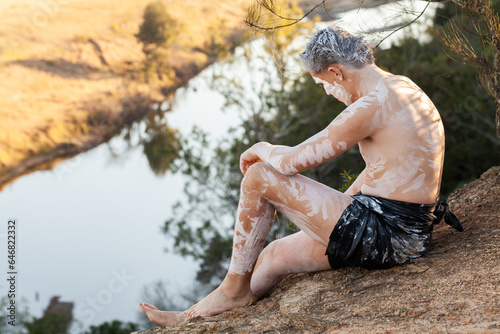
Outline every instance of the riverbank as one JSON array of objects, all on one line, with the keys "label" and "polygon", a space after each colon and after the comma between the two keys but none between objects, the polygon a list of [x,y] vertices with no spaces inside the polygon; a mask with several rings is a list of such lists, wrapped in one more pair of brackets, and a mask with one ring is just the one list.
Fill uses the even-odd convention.
[{"label": "riverbank", "polygon": [[[162,0],[168,11],[178,22],[181,32],[169,50],[169,63],[173,69],[173,76],[162,82],[146,83],[143,76],[144,54],[135,36],[138,32],[146,2],[135,0],[101,2],[96,0],[7,0],[0,3],[0,72],[4,84],[0,86],[0,189],[17,178],[33,171],[52,168],[60,161],[93,148],[115,136],[127,125],[143,118],[154,105],[182,86],[221,56],[252,36],[243,23],[251,0],[208,0],[203,2]],[[320,15],[323,20],[331,20],[339,13],[357,8],[361,5],[368,7],[379,5],[381,2],[336,0],[315,10],[313,15]],[[306,13],[317,4],[316,0],[299,0],[299,5]]]},{"label": "riverbank", "polygon": [[142,47],[135,37],[141,23],[143,11],[147,3],[139,0],[107,1],[87,0],[57,1],[9,0],[0,4],[0,71],[3,81],[0,90],[0,188],[17,177],[36,169],[52,168],[61,159],[86,151],[110,139],[128,124],[142,118],[155,103],[162,100],[217,59],[213,44],[236,45],[244,38],[243,21],[249,0],[211,0],[202,2],[164,0],[167,10],[178,22],[182,30],[172,48],[169,59],[174,64],[175,77],[168,83],[147,84],[139,78],[144,58]]}]

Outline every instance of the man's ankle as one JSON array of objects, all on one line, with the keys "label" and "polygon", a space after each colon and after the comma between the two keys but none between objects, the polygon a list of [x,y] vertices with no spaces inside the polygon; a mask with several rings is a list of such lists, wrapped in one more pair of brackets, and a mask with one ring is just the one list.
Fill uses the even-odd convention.
[{"label": "man's ankle", "polygon": [[250,274],[245,276],[234,274],[228,274],[222,283],[221,288],[223,292],[227,297],[234,298],[238,298],[246,296],[250,290]]}]

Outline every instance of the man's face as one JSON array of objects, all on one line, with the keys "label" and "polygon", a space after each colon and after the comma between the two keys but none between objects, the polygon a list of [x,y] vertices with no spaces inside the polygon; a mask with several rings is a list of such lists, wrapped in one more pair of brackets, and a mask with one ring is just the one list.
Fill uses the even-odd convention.
[{"label": "man's face", "polygon": [[326,74],[322,73],[314,74],[310,72],[313,79],[316,83],[323,86],[327,95],[331,95],[348,106],[352,103],[352,95],[339,83],[335,81],[334,75],[328,74],[328,71]]}]

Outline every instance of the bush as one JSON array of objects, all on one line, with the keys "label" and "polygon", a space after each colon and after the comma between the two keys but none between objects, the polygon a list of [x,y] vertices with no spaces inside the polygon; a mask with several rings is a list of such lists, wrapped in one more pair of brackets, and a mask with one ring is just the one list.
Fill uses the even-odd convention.
[{"label": "bush", "polygon": [[176,20],[170,15],[168,13],[165,6],[160,2],[149,3],[146,8],[143,17],[144,20],[140,28],[139,32],[136,36],[139,41],[143,43],[146,50],[149,45],[153,45],[157,47],[165,47],[172,43],[179,33],[178,24]]}]

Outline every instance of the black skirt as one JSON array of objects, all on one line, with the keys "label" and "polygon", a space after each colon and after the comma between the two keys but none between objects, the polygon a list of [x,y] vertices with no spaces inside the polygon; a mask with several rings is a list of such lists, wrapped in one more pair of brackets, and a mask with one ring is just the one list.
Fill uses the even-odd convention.
[{"label": "black skirt", "polygon": [[359,193],[353,196],[354,200],[344,211],[331,234],[330,239],[326,252],[330,265],[334,269],[350,266],[357,266],[369,269],[377,269],[388,268],[420,257],[427,252],[432,236],[433,225],[439,223],[444,217],[446,222],[461,232],[464,230],[454,215],[449,212],[447,204],[443,202],[436,204],[419,204],[385,199],[379,197],[364,195]]}]

